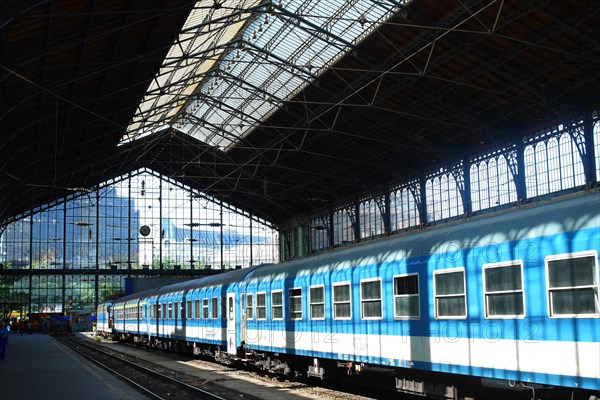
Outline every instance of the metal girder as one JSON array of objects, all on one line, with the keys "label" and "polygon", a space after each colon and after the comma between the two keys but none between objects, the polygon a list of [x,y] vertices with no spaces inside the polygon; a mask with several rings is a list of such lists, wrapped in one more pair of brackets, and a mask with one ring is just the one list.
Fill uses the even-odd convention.
[{"label": "metal girder", "polygon": [[193,120],[197,123],[202,127],[207,125],[216,130],[217,131],[222,133],[224,138],[228,139],[227,135],[236,140],[239,139],[237,136],[226,130],[221,126],[214,124],[203,118],[200,118],[190,113],[184,113],[181,118],[187,118]]},{"label": "metal girder", "polygon": [[21,7],[17,10],[9,15],[0,15],[0,30],[4,29],[7,25],[11,23],[17,16],[21,16],[38,7],[53,2],[50,0],[44,0],[31,5],[25,7]]},{"label": "metal girder", "polygon": [[[506,53],[496,59],[492,59],[476,68],[470,70],[460,78],[456,79],[446,87],[446,91],[431,94],[410,105],[410,109],[417,109],[425,104],[450,92],[457,82],[464,82],[484,72],[493,70],[498,71],[499,67],[527,48],[543,42],[564,31],[566,25],[560,24],[551,26],[553,27],[536,35],[526,43],[520,43],[514,46]],[[503,74],[504,79],[502,85],[497,86],[493,92],[485,91],[478,98],[474,99],[473,104],[480,104],[493,97],[505,92],[516,85],[531,81],[571,59],[579,58],[579,53],[584,53],[589,50],[589,45],[586,46],[577,53],[562,54],[554,58],[552,62],[544,63],[540,65],[534,71],[519,77],[515,75]],[[582,15],[590,18],[596,13],[600,12],[600,7],[596,3],[591,9],[583,12],[573,18],[579,20]],[[499,26],[504,26],[515,20],[515,14],[520,16],[522,10],[518,10],[506,18],[499,21]],[[514,106],[516,110],[522,110],[522,104]],[[528,5],[533,6],[539,2],[535,1]],[[547,99],[543,102],[553,105]],[[469,50],[459,48],[460,52]]]},{"label": "metal girder", "polygon": [[282,99],[278,98],[275,94],[268,92],[261,88],[256,86],[241,78],[226,71],[220,70],[219,71],[222,75],[222,76],[239,83],[244,86],[247,86],[253,90],[262,94],[269,97],[269,98],[273,99],[278,103],[283,104],[285,101]]},{"label": "metal girder", "polygon": [[[182,57],[174,57],[172,58],[166,57],[165,60],[170,60],[163,63],[162,68],[166,68],[170,67],[177,68],[178,64],[183,60],[192,59],[205,59],[207,54],[214,53],[214,55],[222,55],[228,50],[234,49],[236,45],[241,43],[244,41],[241,39],[237,39],[219,44],[213,43],[210,47],[188,54],[186,54]],[[173,70],[169,70],[162,74],[157,74],[154,80],[158,77],[169,74]],[[222,49],[227,49],[220,53],[217,52]],[[150,90],[148,94],[152,93]],[[218,59],[214,62],[217,63]]]},{"label": "metal girder", "polygon": [[[406,12],[405,5],[403,1],[396,1],[390,0],[384,1],[372,0],[368,0],[372,3],[385,9],[390,12],[403,17],[406,17]],[[392,8],[389,8],[385,6],[386,2],[390,4]]]},{"label": "metal girder", "polygon": [[[337,48],[343,53],[347,53],[349,49],[353,51],[355,50],[355,46],[353,44],[313,23],[298,15],[291,12],[284,8],[277,5],[273,5],[273,9],[276,10],[273,14],[305,31],[310,34],[323,40],[327,43]],[[325,40],[324,37],[332,39],[334,41]],[[340,43],[344,46],[341,46],[337,43]]]},{"label": "metal girder", "polygon": [[[384,75],[408,58],[405,54],[413,54],[420,51],[425,45],[436,39],[438,36],[437,32],[428,31],[412,42],[405,48],[389,57],[381,63],[376,72],[363,74],[345,90],[340,93],[329,102],[333,104],[324,105],[313,111],[314,117],[308,121],[304,118],[294,125],[300,130],[329,111],[334,107],[342,103],[347,99]],[[467,11],[461,8],[439,22],[439,26],[446,26],[457,20],[460,16]],[[473,6],[483,3],[484,5],[489,3],[484,0],[473,1]]]},{"label": "metal girder", "polygon": [[[242,110],[236,108],[228,104],[223,101],[219,100],[214,96],[203,95],[196,98],[201,99],[205,99],[209,102],[217,105],[217,108],[222,111],[227,112],[230,116],[239,115],[244,117],[255,122],[256,123],[260,123],[261,121],[250,115],[246,113],[242,112]],[[211,111],[213,110],[207,110],[207,113]],[[231,113],[228,111],[232,111]]]},{"label": "metal girder", "polygon": [[[284,59],[250,42],[244,41],[246,47],[256,50],[267,62],[269,57],[270,57],[278,61],[281,65],[285,65],[290,67],[300,72],[305,75],[305,76],[294,74],[306,80],[306,76],[315,81],[318,77],[307,70]],[[275,62],[270,64],[276,64]]]},{"label": "metal girder", "polygon": [[193,25],[190,26],[181,30],[179,34],[193,33],[199,29],[203,28],[205,26],[209,26],[212,24],[223,22],[227,22],[233,17],[241,16],[243,14],[251,14],[254,12],[265,12],[264,8],[271,2],[269,1],[263,1],[263,2],[255,6],[243,9],[233,9],[232,13],[218,18],[205,21],[199,24]]},{"label": "metal girder", "polygon": [[[453,79],[451,84],[447,86],[446,91],[442,93],[438,91],[429,93],[425,96],[421,96],[418,101],[411,103],[405,110],[406,114],[410,114],[420,109],[425,105],[437,98],[439,98],[455,87],[456,83],[466,81],[483,72],[496,68],[498,65],[499,60],[490,60],[476,68],[468,70],[466,74],[462,77],[457,79]],[[467,52],[476,45],[487,38],[489,35],[483,34],[462,43],[459,47],[455,48],[451,51],[445,52],[443,56],[430,61],[430,70],[434,69],[465,52]],[[521,8],[512,13],[498,22],[499,27],[505,26],[519,18],[525,13],[534,10],[539,1],[533,0],[521,5]],[[388,88],[378,96],[378,100],[382,100],[394,95],[400,90],[414,82],[421,77],[415,76],[408,76],[404,80],[393,86]],[[508,52],[515,55],[521,51],[521,46],[515,46]],[[499,91],[497,87],[494,92],[488,95],[498,95]],[[339,122],[344,123],[351,117],[349,116]],[[380,129],[380,126],[373,126],[371,130]],[[505,56],[507,62],[512,57]],[[402,49],[402,53],[406,53],[406,49]],[[411,43],[410,48],[416,47]],[[545,35],[544,31],[541,35]],[[515,79],[514,75],[511,79]],[[389,124],[389,121],[384,122]],[[425,35],[430,37],[432,35]],[[474,102],[476,104],[481,102]]]}]

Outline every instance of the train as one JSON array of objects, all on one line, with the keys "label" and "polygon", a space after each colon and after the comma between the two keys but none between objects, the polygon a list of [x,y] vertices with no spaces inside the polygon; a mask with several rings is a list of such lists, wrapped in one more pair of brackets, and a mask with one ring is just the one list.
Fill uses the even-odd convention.
[{"label": "train", "polygon": [[324,379],[379,369],[394,373],[397,391],[445,399],[476,398],[477,388],[489,382],[523,390],[550,388],[572,391],[571,398],[599,399],[600,395],[600,314],[598,253],[600,249],[600,192],[589,191],[568,195],[424,228],[280,263],[256,266],[161,287],[99,304],[97,316],[97,334],[150,346],[210,356],[222,363],[252,365],[261,370],[293,377],[303,376]]}]

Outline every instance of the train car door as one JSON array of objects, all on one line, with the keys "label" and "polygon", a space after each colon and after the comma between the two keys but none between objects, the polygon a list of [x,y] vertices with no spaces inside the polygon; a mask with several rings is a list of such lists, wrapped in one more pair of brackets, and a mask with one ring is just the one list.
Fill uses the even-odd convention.
[{"label": "train car door", "polygon": [[245,302],[246,300],[246,296],[244,292],[240,293],[240,335],[241,341],[245,341],[247,340],[246,335],[246,306]]},{"label": "train car door", "polygon": [[235,293],[227,293],[227,351],[229,354],[236,355],[237,353],[237,345],[236,324]]},{"label": "train car door", "polygon": [[113,322],[113,309],[111,305],[110,305],[108,306],[107,307],[107,315],[108,331],[111,332],[112,332]]},{"label": "train car door", "polygon": [[136,319],[137,332],[136,335],[139,336],[140,334],[140,322],[142,317],[141,308],[142,308],[140,299],[138,299],[136,303],[136,313],[135,311]]}]

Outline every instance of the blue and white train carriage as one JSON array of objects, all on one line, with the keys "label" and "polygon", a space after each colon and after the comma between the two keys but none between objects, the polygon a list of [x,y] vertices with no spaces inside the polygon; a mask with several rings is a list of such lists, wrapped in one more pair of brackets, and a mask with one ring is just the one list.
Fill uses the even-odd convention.
[{"label": "blue and white train carriage", "polygon": [[[600,320],[598,254],[600,250],[600,193],[595,192],[547,203],[392,237],[281,264],[261,266],[163,287],[144,301],[163,309],[161,314],[149,313],[151,322],[158,330],[148,330],[151,341],[211,354],[221,361],[243,361],[274,372],[328,377],[340,364],[353,373],[372,365],[395,369],[398,390],[417,393],[438,390],[424,381],[444,382],[437,394],[457,397],[456,382],[477,382],[484,378],[498,379],[514,385],[518,383],[548,385],[587,390],[596,396],[600,390]],[[122,329],[115,317],[114,332]]]}]

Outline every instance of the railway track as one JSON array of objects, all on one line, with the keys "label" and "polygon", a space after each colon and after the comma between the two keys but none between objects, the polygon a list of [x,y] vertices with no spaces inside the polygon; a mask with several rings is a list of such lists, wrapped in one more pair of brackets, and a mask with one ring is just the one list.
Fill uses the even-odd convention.
[{"label": "railway track", "polygon": [[[215,382],[215,386],[219,387],[225,398],[242,397],[246,399],[277,399],[286,398],[283,394],[291,394],[290,398],[304,397],[341,400],[398,399],[410,400],[414,398],[403,394],[400,394],[393,389],[393,381],[382,385],[371,380],[357,379],[345,379],[322,382],[316,379],[294,381],[261,372],[252,368],[232,368],[205,358],[197,357],[192,358],[169,352],[144,351],[140,354],[142,348],[133,344],[123,343],[118,344],[105,342],[98,344],[88,339],[79,339],[83,345],[91,345],[115,354],[119,357],[131,358],[142,362],[152,369],[159,368],[163,374],[183,376],[188,375],[179,368],[173,369],[173,361],[179,365],[183,364],[206,371],[220,371],[218,377],[213,379],[196,376],[189,378],[198,382]],[[231,379],[238,379],[239,383],[234,386],[238,389],[237,395],[231,395],[231,385],[224,382]],[[160,354],[166,362],[156,361],[156,354]],[[254,383],[250,383],[251,389],[245,383],[248,379]],[[257,385],[261,387],[257,392]]]},{"label": "railway track", "polygon": [[[164,360],[174,360],[178,363],[196,365],[206,370],[222,371],[239,376],[249,376],[264,383],[262,394],[247,391],[243,386],[236,384],[235,388],[222,386],[224,378],[201,378],[167,367],[169,363],[146,361],[142,355],[134,355],[141,349],[137,345],[119,344],[117,349],[112,349],[104,345],[100,345],[88,339],[60,336],[55,338],[88,358],[98,359],[106,356],[102,364],[121,363],[116,365],[101,366],[120,376],[125,375],[127,381],[136,380],[130,378],[145,374],[142,383],[131,383],[149,396],[156,399],[188,398],[207,399],[240,399],[251,400],[281,398],[286,393],[317,398],[341,400],[389,399],[404,400],[424,399],[425,397],[396,392],[392,375],[367,372],[359,376],[347,377],[342,374],[334,379],[322,382],[316,380],[309,382],[285,381],[251,369],[242,370],[226,367],[221,364],[199,358],[190,358],[167,352],[164,353]],[[495,400],[503,400],[507,398],[518,400],[531,399],[531,393],[527,391],[517,391],[491,386],[481,388],[481,393],[478,399]],[[543,398],[565,398],[564,393],[549,393]]]},{"label": "railway track", "polygon": [[220,400],[239,399],[242,395],[245,400],[259,400],[247,394],[233,392],[229,389],[225,390],[217,385],[198,385],[192,377],[176,376],[174,372],[149,363],[138,360],[131,356],[120,352],[116,352],[74,337],[55,337],[59,342],[97,365],[122,379],[150,398],[160,400],[165,400],[179,398],[191,398],[205,400]]},{"label": "railway track", "polygon": [[[83,345],[91,345],[113,354],[117,357],[133,359],[137,363],[143,363],[151,369],[158,369],[162,375],[175,376],[193,385],[199,382],[203,385],[214,382],[212,391],[225,398],[264,399],[283,399],[283,393],[290,394],[294,398],[303,397],[342,400],[392,399],[397,400],[421,400],[427,397],[396,392],[395,387],[394,376],[369,369],[359,375],[347,376],[340,368],[340,375],[324,381],[314,379],[291,381],[261,372],[252,368],[238,369],[224,366],[211,360],[168,352],[146,351],[136,345],[124,343],[108,343],[98,344],[88,339],[80,339]],[[503,400],[507,398],[518,400],[529,400],[532,396],[527,392],[506,391],[499,388],[481,388],[482,392],[476,399],[495,400]],[[214,371],[209,379],[206,374],[193,376],[183,368],[174,367],[183,365],[203,371]],[[244,383],[248,378],[254,381],[250,390]],[[232,377],[238,381],[232,385],[225,382]],[[261,387],[257,392],[257,385]]]}]

